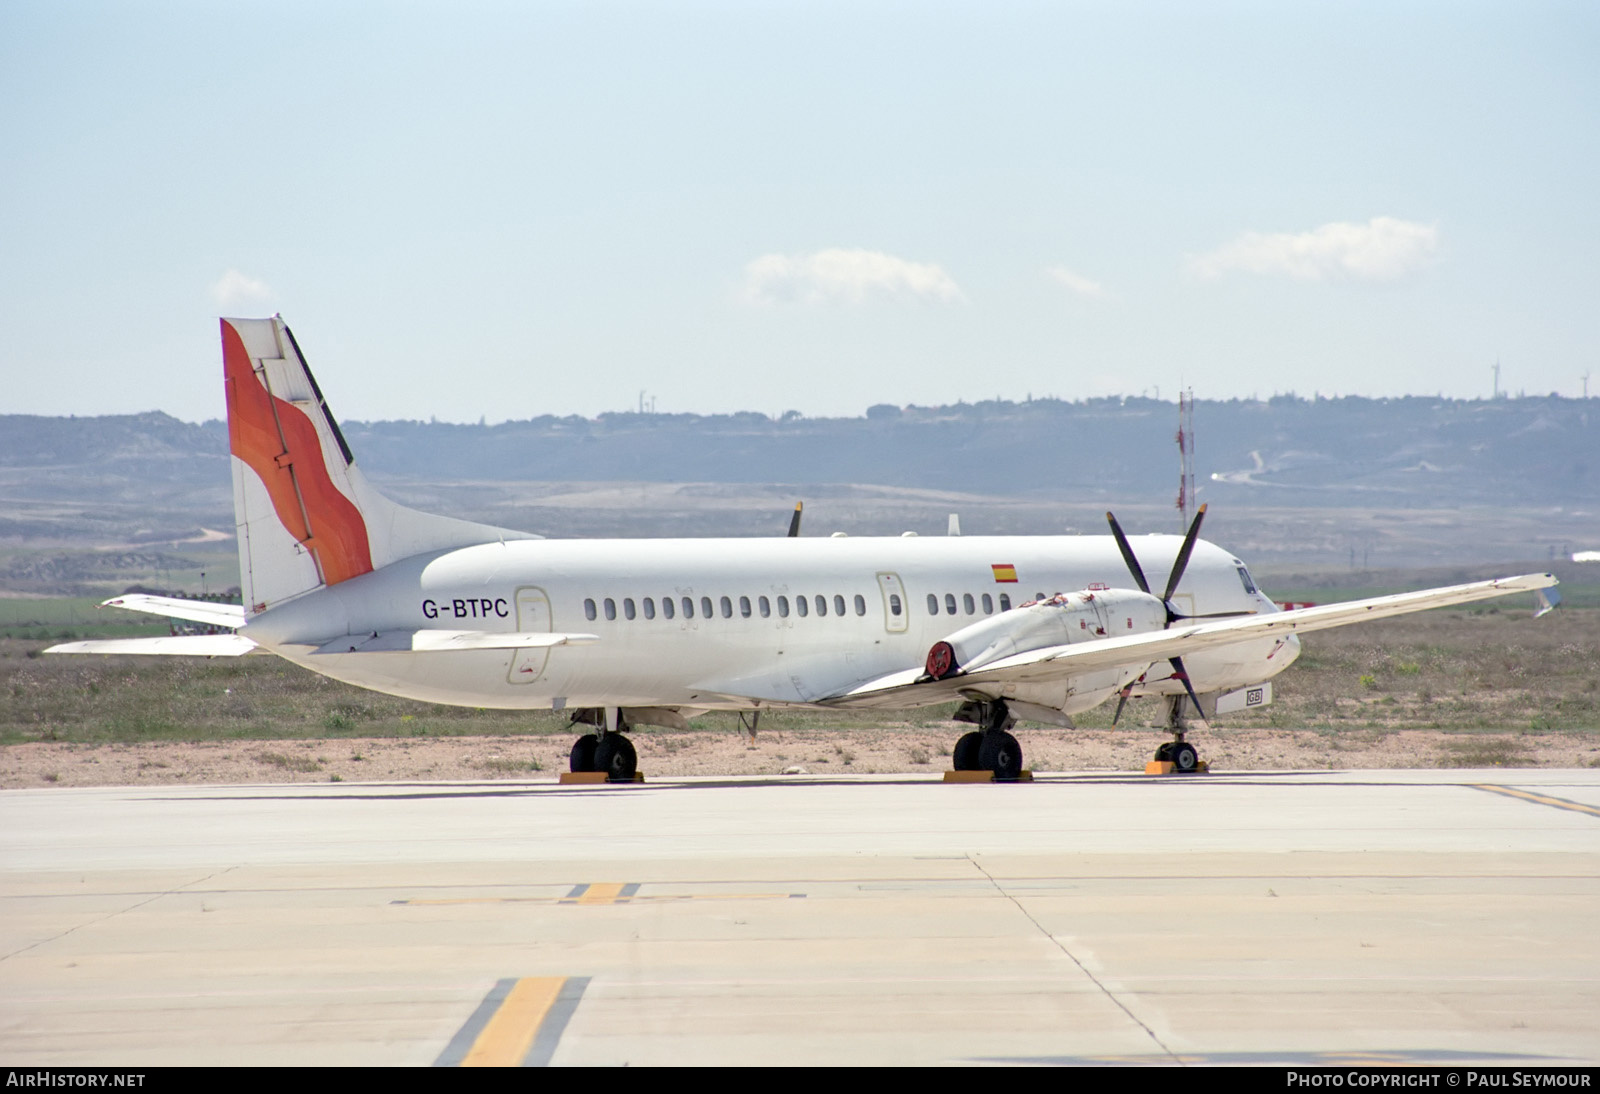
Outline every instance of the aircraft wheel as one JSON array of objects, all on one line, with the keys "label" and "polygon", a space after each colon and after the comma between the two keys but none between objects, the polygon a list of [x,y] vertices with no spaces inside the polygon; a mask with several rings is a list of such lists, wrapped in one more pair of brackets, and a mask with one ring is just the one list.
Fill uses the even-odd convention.
[{"label": "aircraft wheel", "polygon": [[578,738],[572,747],[569,759],[569,770],[574,773],[591,772],[596,771],[595,758],[598,738],[591,733]]},{"label": "aircraft wheel", "polygon": [[620,733],[610,732],[598,741],[593,758],[594,770],[606,772],[609,781],[632,782],[637,770],[637,758],[636,751],[631,741]]},{"label": "aircraft wheel", "polygon": [[984,733],[980,748],[979,768],[993,772],[996,780],[1014,780],[1020,776],[1022,769],[1022,751],[1016,738],[1008,732],[997,730]]},{"label": "aircraft wheel", "polygon": [[1172,762],[1172,756],[1173,742],[1167,742],[1160,745],[1155,752],[1154,759],[1157,762]]},{"label": "aircraft wheel", "polygon": [[1176,771],[1184,773],[1191,773],[1197,770],[1199,759],[1197,751],[1193,746],[1185,742],[1178,742],[1170,745],[1170,757]]},{"label": "aircraft wheel", "polygon": [[973,731],[965,734],[959,738],[954,747],[952,755],[953,768],[957,771],[983,770],[980,760],[980,753],[983,734]]}]

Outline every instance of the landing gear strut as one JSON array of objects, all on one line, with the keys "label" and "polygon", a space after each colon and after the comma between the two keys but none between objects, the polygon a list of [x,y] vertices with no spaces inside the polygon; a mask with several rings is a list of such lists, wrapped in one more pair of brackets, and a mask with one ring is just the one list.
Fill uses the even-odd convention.
[{"label": "landing gear strut", "polygon": [[1018,779],[1022,770],[1022,751],[1017,740],[1008,730],[1015,722],[1004,700],[980,700],[966,702],[954,715],[954,720],[979,725],[979,730],[966,733],[957,741],[952,754],[953,768],[958,771],[988,770],[997,781]]},{"label": "landing gear strut", "polygon": [[1172,762],[1174,772],[1188,774],[1199,772],[1201,760],[1194,746],[1184,740],[1188,723],[1183,713],[1186,696],[1169,696],[1166,701],[1166,726],[1173,734],[1174,740],[1157,747],[1154,758],[1158,762]]},{"label": "landing gear strut", "polygon": [[583,710],[573,718],[573,725],[586,723],[596,725],[596,733],[578,737],[570,751],[569,762],[571,772],[605,772],[609,781],[632,782],[637,771],[637,753],[632,743],[623,733],[629,727],[623,718],[620,708],[604,708],[603,711]]}]

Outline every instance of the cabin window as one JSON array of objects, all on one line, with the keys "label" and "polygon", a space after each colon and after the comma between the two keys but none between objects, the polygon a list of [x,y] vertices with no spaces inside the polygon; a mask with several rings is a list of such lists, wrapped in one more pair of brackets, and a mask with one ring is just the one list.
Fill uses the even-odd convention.
[{"label": "cabin window", "polygon": [[703,618],[713,618],[713,607],[711,599],[706,595],[701,598],[701,613]]},{"label": "cabin window", "polygon": [[988,615],[993,613],[993,601],[990,594],[986,593],[982,595],[982,603],[984,614]]},{"label": "cabin window", "polygon": [[963,594],[963,607],[966,615],[974,615],[976,610],[974,598],[971,593]]},{"label": "cabin window", "polygon": [[947,614],[954,615],[957,613],[957,608],[954,594],[948,593],[945,596],[945,603]]},{"label": "cabin window", "polygon": [[795,597],[795,604],[798,615],[805,618],[809,613],[809,606],[807,598],[803,595]]},{"label": "cabin window", "polygon": [[927,597],[928,609],[930,614],[935,616],[939,614],[939,603],[937,595],[930,593]]},{"label": "cabin window", "polygon": [[758,604],[760,615],[764,618],[770,617],[771,611],[770,602],[767,596],[763,595],[758,597]]},{"label": "cabin window", "polygon": [[843,616],[846,614],[846,610],[845,601],[842,595],[835,594],[833,599],[834,607],[834,611],[836,615]]},{"label": "cabin window", "polygon": [[857,593],[854,597],[854,605],[857,616],[864,616],[866,613],[866,601],[864,596]]},{"label": "cabin window", "polygon": [[790,611],[788,597],[781,595],[777,597],[778,613],[780,617],[787,618]]},{"label": "cabin window", "polygon": [[827,615],[827,598],[821,594],[815,595],[815,603],[816,611],[819,617]]},{"label": "cabin window", "polygon": [[900,597],[896,593],[891,593],[889,597],[890,609],[891,616],[898,617],[902,614],[902,605]]},{"label": "cabin window", "polygon": [[623,610],[625,618],[631,620],[636,619],[636,606],[633,598],[624,598],[623,603]]},{"label": "cabin window", "polygon": [[744,618],[749,618],[752,614],[752,605],[749,596],[740,596],[739,601],[740,614]]},{"label": "cabin window", "polygon": [[653,598],[645,597],[642,602],[643,614],[647,620],[654,619],[656,615],[656,610]]},{"label": "cabin window", "polygon": [[681,603],[682,613],[685,618],[689,619],[694,617],[694,603],[692,598],[686,596],[681,598]]},{"label": "cabin window", "polygon": [[1011,610],[1011,606],[1009,594],[1001,593],[999,597],[1000,610],[1003,612]]},{"label": "cabin window", "polygon": [[663,616],[668,619],[673,619],[675,615],[675,608],[674,603],[671,597],[664,597],[662,603]]},{"label": "cabin window", "polygon": [[720,606],[723,618],[731,618],[733,614],[732,602],[728,596],[725,595],[720,597]]},{"label": "cabin window", "polygon": [[615,620],[617,615],[615,601],[610,597],[604,599],[603,603],[605,618],[608,620]]},{"label": "cabin window", "polygon": [[586,619],[592,621],[597,618],[597,607],[595,601],[591,598],[584,599],[584,610]]}]

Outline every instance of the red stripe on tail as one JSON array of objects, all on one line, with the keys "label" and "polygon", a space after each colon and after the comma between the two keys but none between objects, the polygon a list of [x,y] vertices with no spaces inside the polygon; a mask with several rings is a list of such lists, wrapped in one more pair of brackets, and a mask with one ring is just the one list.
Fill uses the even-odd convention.
[{"label": "red stripe on tail", "polygon": [[257,378],[249,355],[238,332],[224,320],[221,324],[231,453],[253,469],[265,486],[281,524],[314,555],[325,583],[332,586],[373,569],[366,525],[359,510],[330,479],[315,424],[298,407],[269,393]]}]

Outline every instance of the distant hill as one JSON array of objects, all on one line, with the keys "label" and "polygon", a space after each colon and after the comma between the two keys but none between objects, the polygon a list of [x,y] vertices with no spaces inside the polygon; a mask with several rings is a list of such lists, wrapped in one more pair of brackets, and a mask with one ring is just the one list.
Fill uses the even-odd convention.
[{"label": "distant hill", "polygon": [[[959,511],[968,534],[1100,533],[1111,508],[1134,530],[1177,530],[1176,406],[1149,398],[977,403],[935,408],[874,406],[859,418],[610,414],[595,419],[545,417],[490,426],[403,421],[342,423],[360,465],[400,501],[428,510],[556,536],[781,535],[795,500],[806,500],[805,534],[943,534],[948,513]],[[1284,396],[1265,401],[1200,401],[1195,409],[1199,498],[1214,503],[1206,534],[1259,562],[1356,568],[1563,557],[1572,550],[1600,546],[1600,399],[1525,398],[1467,401],[1428,398],[1307,400]],[[0,590],[66,591],[119,579],[124,564],[159,548],[182,553],[159,568],[216,572],[234,525],[225,423],[185,423],[163,413],[91,418],[0,417]],[[90,547],[116,552],[63,562],[47,552]]]},{"label": "distant hill", "polygon": [[[1039,493],[1147,501],[1176,493],[1175,404],[1141,398],[988,402],[931,408],[875,406],[860,418],[769,417],[754,413],[726,415],[608,414],[595,419],[543,417],[490,426],[411,421],[347,422],[342,426],[361,465],[375,477],[430,481],[688,482],[825,484],[860,483],[1010,496]],[[1362,504],[1426,507],[1506,503],[1560,505],[1600,502],[1600,401],[1544,397],[1460,400],[1421,397],[1308,399],[1280,396],[1267,400],[1198,401],[1195,412],[1198,478],[1212,496],[1243,503],[1307,506]],[[186,423],[158,413],[92,418],[0,417],[0,476],[53,492],[80,469],[107,488],[158,478],[176,484],[227,486],[226,431],[222,422]]]}]

